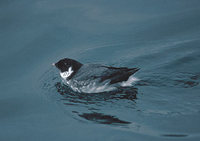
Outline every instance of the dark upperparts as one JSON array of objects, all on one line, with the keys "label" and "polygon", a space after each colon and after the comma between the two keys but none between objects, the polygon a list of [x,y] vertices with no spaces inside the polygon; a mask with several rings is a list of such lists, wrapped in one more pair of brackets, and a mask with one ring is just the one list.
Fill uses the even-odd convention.
[{"label": "dark upperparts", "polygon": [[[112,71],[108,71],[106,75],[101,77],[100,83],[101,82],[102,82],[108,79],[111,79],[110,84],[119,83],[117,82],[127,81],[129,77],[139,70],[139,68],[133,68],[121,67],[121,68],[105,66],[100,66],[106,68],[109,70],[113,70]],[[84,65],[79,62],[75,60],[67,58],[66,58],[59,60],[56,64],[55,62],[55,66],[62,72],[68,71],[69,68],[72,67],[73,73],[66,79],[71,79],[77,72],[82,66],[82,65]]]},{"label": "dark upperparts", "polygon": [[112,67],[102,66],[111,70],[115,70],[111,73],[109,73],[101,78],[100,82],[102,82],[108,79],[110,79],[110,84],[119,83],[117,82],[127,81],[129,77],[139,70],[139,68],[128,68],[124,67],[120,68]]}]

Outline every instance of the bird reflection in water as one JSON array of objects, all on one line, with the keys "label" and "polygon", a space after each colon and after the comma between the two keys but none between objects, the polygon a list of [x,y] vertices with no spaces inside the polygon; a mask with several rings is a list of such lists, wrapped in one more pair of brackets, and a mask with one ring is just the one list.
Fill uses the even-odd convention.
[{"label": "bird reflection in water", "polygon": [[56,89],[59,94],[63,96],[62,101],[63,101],[65,105],[75,106],[79,106],[86,107],[89,112],[82,113],[79,111],[73,111],[73,113],[77,113],[79,117],[83,118],[86,120],[91,121],[96,123],[114,125],[124,125],[129,124],[132,122],[122,120],[118,118],[115,116],[97,112],[95,111],[100,109],[98,109],[99,105],[100,107],[105,105],[109,103],[112,104],[120,100],[128,100],[128,101],[133,103],[133,105],[136,98],[137,100],[137,97],[138,89],[133,87],[121,87],[113,91],[98,93],[78,93],[73,91],[72,89],[58,81],[55,85]]}]

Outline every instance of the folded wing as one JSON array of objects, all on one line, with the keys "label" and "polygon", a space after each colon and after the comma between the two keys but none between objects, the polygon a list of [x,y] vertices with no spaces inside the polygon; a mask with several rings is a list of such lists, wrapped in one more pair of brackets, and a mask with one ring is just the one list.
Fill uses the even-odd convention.
[{"label": "folded wing", "polygon": [[120,82],[127,81],[129,77],[139,70],[139,68],[128,68],[124,67],[122,68],[110,67],[102,66],[106,68],[107,68],[105,75],[102,78],[101,76],[100,82],[107,81],[105,80],[110,80],[110,82],[108,83],[113,84]]}]

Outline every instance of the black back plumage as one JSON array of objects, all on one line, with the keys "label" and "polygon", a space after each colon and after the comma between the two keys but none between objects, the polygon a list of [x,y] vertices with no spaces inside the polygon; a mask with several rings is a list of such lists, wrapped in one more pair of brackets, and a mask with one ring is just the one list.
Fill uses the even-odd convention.
[{"label": "black back plumage", "polygon": [[106,80],[110,80],[110,82],[108,83],[112,84],[119,83],[117,82],[127,81],[129,77],[139,70],[139,68],[129,68],[123,67],[119,68],[115,67],[112,67],[102,66],[108,69],[104,76],[101,77],[100,82],[102,82]]}]

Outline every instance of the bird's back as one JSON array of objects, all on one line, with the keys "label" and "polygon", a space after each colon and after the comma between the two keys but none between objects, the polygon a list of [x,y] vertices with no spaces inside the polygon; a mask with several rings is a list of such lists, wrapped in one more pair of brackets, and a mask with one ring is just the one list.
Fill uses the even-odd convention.
[{"label": "bird's back", "polygon": [[140,69],[136,68],[127,68],[123,67],[123,68],[112,67],[104,66],[97,64],[86,64],[84,65],[83,65],[74,77],[73,79],[77,81],[84,81],[89,80],[97,82],[109,82],[110,84],[119,83],[117,82],[127,81],[129,77],[137,71]]},{"label": "bird's back", "polygon": [[120,68],[112,67],[108,67],[105,66],[106,69],[107,67],[107,72],[106,75],[103,76],[100,81],[102,82],[109,79],[110,80],[110,84],[114,84],[120,82],[127,81],[129,77],[139,70],[138,68],[128,68],[124,67]]}]

